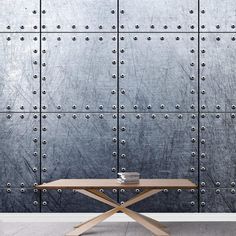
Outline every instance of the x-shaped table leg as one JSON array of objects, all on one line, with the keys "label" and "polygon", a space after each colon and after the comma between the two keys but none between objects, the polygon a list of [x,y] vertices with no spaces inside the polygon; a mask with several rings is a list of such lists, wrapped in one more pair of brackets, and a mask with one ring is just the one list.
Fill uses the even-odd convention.
[{"label": "x-shaped table leg", "polygon": [[169,236],[165,229],[165,226],[162,225],[157,221],[153,219],[135,212],[127,208],[127,207],[132,205],[149,197],[161,191],[161,190],[156,189],[152,190],[145,190],[123,204],[121,205],[116,202],[112,199],[103,193],[102,193],[95,189],[89,189],[85,190],[75,190],[87,196],[97,200],[106,204],[110,206],[115,207],[114,208],[98,216],[87,221],[76,226],[75,225],[75,230],[65,235],[68,236],[76,236],[80,235],[96,225],[119,211],[121,211],[129,216],[149,230],[155,235],[164,236]]}]

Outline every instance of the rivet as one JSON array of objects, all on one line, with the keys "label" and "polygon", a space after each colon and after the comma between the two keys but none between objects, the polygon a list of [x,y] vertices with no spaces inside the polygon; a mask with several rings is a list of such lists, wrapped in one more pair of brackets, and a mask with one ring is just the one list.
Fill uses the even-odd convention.
[{"label": "rivet", "polygon": [[9,26],[5,27],[8,29],[11,29],[11,27]]},{"label": "rivet", "polygon": [[75,29],[76,27],[76,25],[72,25],[72,29]]},{"label": "rivet", "polygon": [[104,27],[101,25],[100,24],[98,28],[101,29]]},{"label": "rivet", "polygon": [[62,193],[62,189],[58,189],[57,191],[58,193]]},{"label": "rivet", "polygon": [[125,131],[127,129],[125,127],[121,127],[121,131]]},{"label": "rivet", "polygon": [[135,28],[138,29],[140,28],[139,25],[135,25]]},{"label": "rivet", "polygon": [[112,140],[115,144],[117,142],[117,138],[114,137]]},{"label": "rivet", "polygon": [[215,191],[217,195],[218,194],[220,193],[220,189],[216,189]]},{"label": "rivet", "polygon": [[207,204],[205,202],[201,202],[201,207],[203,207]]},{"label": "rivet", "polygon": [[23,41],[24,41],[24,37],[21,37],[20,40]]},{"label": "rivet", "polygon": [[181,114],[179,114],[178,117],[180,119],[182,119],[183,115]]},{"label": "rivet", "polygon": [[147,109],[151,109],[153,107],[149,104],[147,107]]},{"label": "rivet", "polygon": [[168,26],[166,25],[165,24],[163,28],[165,29],[168,29]]},{"label": "rivet", "polygon": [[126,107],[123,105],[121,105],[120,108],[123,109]]},{"label": "rivet", "polygon": [[116,154],[118,153],[114,152],[113,151],[112,156],[116,157],[118,155]]},{"label": "rivet", "polygon": [[76,113],[75,115],[74,113],[72,116],[73,119],[76,119],[77,117]]},{"label": "rivet", "polygon": [[23,113],[22,115],[21,113],[20,118],[23,119],[24,117]]},{"label": "rivet", "polygon": [[183,191],[181,189],[177,189],[177,192],[180,193]]},{"label": "rivet", "polygon": [[206,140],[205,142],[205,139],[201,139],[201,144],[205,144]]},{"label": "rivet", "polygon": [[34,138],[33,141],[34,142],[36,143],[38,141],[37,138]]},{"label": "rivet", "polygon": [[207,107],[204,105],[202,105],[201,108],[204,109]]},{"label": "rivet", "polygon": [[124,159],[126,156],[126,154],[121,154],[121,158]]},{"label": "rivet", "polygon": [[103,119],[104,117],[103,113],[102,115],[101,113],[99,116],[100,119]]},{"label": "rivet", "polygon": [[125,115],[123,113],[121,116],[122,119],[125,119]]},{"label": "rivet", "polygon": [[196,152],[191,152],[191,156],[194,157],[196,156]]},{"label": "rivet", "polygon": [[235,194],[236,190],[235,192],[235,189],[231,189],[231,193],[234,194]]},{"label": "rivet", "polygon": [[177,42],[179,40],[181,39],[178,37],[176,37]]},{"label": "rivet", "polygon": [[46,27],[46,25],[42,25],[42,28],[45,29]]},{"label": "rivet", "polygon": [[24,187],[23,189],[22,187],[20,190],[21,193],[24,193],[25,191]]},{"label": "rivet", "polygon": [[122,9],[121,11],[120,9],[120,13],[123,14],[126,12]]},{"label": "rivet", "polygon": [[7,41],[10,41],[12,39],[9,37],[7,37]]},{"label": "rivet", "polygon": [[234,187],[235,187],[236,183],[235,182],[231,182],[231,186]]},{"label": "rivet", "polygon": [[11,183],[7,183],[6,185],[7,187],[11,187]]},{"label": "rivet", "polygon": [[190,167],[191,172],[194,172],[195,170],[196,169],[192,167],[191,169]]},{"label": "rivet", "polygon": [[195,204],[194,200],[193,202],[192,200],[190,204],[192,205],[190,206],[192,206],[196,205]]},{"label": "rivet", "polygon": [[136,116],[137,119],[140,119],[141,117],[140,113],[139,115],[138,113]]},{"label": "rivet", "polygon": [[201,167],[201,171],[205,171],[207,169],[205,167]]},{"label": "rivet", "polygon": [[164,39],[164,37],[160,37],[160,40],[163,41]]},{"label": "rivet", "polygon": [[205,189],[201,189],[201,194],[205,194],[206,190]]},{"label": "rivet", "polygon": [[132,39],[137,40],[138,38],[136,36]]},{"label": "rivet", "polygon": [[193,104],[191,104],[190,108],[193,109],[195,109],[195,105]]},{"label": "rivet", "polygon": [[162,103],[160,106],[161,109],[164,109],[165,107],[164,103],[163,105]]},{"label": "rivet", "polygon": [[99,109],[102,110],[103,109],[103,105],[99,105]]},{"label": "rivet", "polygon": [[205,94],[206,93],[204,89],[203,91],[202,89],[201,94]]},{"label": "rivet", "polygon": [[42,10],[42,13],[45,14],[46,12],[46,10]]},{"label": "rivet", "polygon": [[99,40],[102,41],[103,39],[103,37],[99,37]]},{"label": "rivet", "polygon": [[44,200],[42,203],[43,206],[46,206],[47,204],[46,200],[45,202]]},{"label": "rivet", "polygon": [[216,28],[219,29],[220,29],[220,25],[216,25]]},{"label": "rivet", "polygon": [[8,188],[6,191],[8,192],[6,193],[11,193],[11,189]]},{"label": "rivet", "polygon": [[193,53],[196,51],[193,49],[191,49],[190,52]]},{"label": "rivet", "polygon": [[189,13],[192,14],[195,12],[192,10],[190,10]]},{"label": "rivet", "polygon": [[148,39],[146,40],[149,40],[150,42],[151,38],[150,36],[146,38]]},{"label": "rivet", "polygon": [[235,25],[231,25],[231,28],[234,29],[235,29]]},{"label": "rivet", "polygon": [[121,144],[123,145],[127,142],[125,140],[121,140]]},{"label": "rivet", "polygon": [[121,25],[120,28],[123,29],[124,29],[124,25]]},{"label": "rivet", "polygon": [[216,37],[216,40],[219,41],[220,41],[220,37]]},{"label": "rivet", "polygon": [[203,81],[205,81],[206,77],[205,79],[205,76],[202,76],[201,79]]},{"label": "rivet", "polygon": [[201,25],[201,28],[204,29],[205,27],[205,25]]},{"label": "rivet", "polygon": [[122,167],[121,170],[123,172],[127,171],[126,170],[126,168]]},{"label": "rivet", "polygon": [[204,187],[206,185],[205,182],[201,182],[201,186]]},{"label": "rivet", "polygon": [[166,114],[164,115],[165,119],[168,119],[170,117],[168,116],[170,115]]},{"label": "rivet", "polygon": [[112,191],[113,193],[117,193],[117,189],[113,189]]},{"label": "rivet", "polygon": [[233,104],[231,107],[233,109],[235,109],[236,107],[236,105]]},{"label": "rivet", "polygon": [[111,11],[111,14],[115,14],[115,10],[113,8]]},{"label": "rivet", "polygon": [[236,38],[234,37],[232,37],[231,40],[234,41],[236,40]]},{"label": "rivet", "polygon": [[138,105],[134,105],[133,108],[136,110],[138,107]]},{"label": "rivet", "polygon": [[196,141],[195,137],[194,139],[193,137],[191,140],[192,143],[195,143]]},{"label": "rivet", "polygon": [[45,154],[43,154],[42,157],[45,158],[48,156]]},{"label": "rivet", "polygon": [[23,25],[19,28],[24,29],[24,26]]},{"label": "rivet", "polygon": [[37,168],[35,166],[33,169],[33,172],[36,172],[37,170]]},{"label": "rivet", "polygon": [[89,41],[89,37],[85,37],[85,40],[88,41]]},{"label": "rivet", "polygon": [[196,117],[195,113],[194,115],[193,113],[191,116],[192,119],[195,119]]},{"label": "rivet", "polygon": [[190,40],[194,41],[196,39],[194,37],[190,37]]},{"label": "rivet", "polygon": [[114,166],[112,169],[112,172],[115,172],[116,170],[116,168]]},{"label": "rivet", "polygon": [[149,27],[152,29],[156,28],[155,27],[153,24]]},{"label": "rivet", "polygon": [[90,117],[89,113],[88,115],[87,113],[85,116],[86,119],[89,119]]},{"label": "rivet", "polygon": [[44,145],[48,143],[46,142],[48,141],[44,140],[42,142]]},{"label": "rivet", "polygon": [[125,189],[120,189],[120,192],[123,193],[125,192]]},{"label": "rivet", "polygon": [[176,104],[175,108],[178,109],[180,108],[180,105],[178,104]]},{"label": "rivet", "polygon": [[177,28],[180,29],[182,28],[181,25],[178,25]]},{"label": "rivet", "polygon": [[216,114],[216,118],[220,118],[220,114]]},{"label": "rivet", "polygon": [[76,37],[72,37],[72,41],[76,41]]},{"label": "rivet", "polygon": [[164,193],[168,193],[168,189],[164,189],[163,191]]},{"label": "rivet", "polygon": [[218,187],[221,185],[220,182],[216,182],[215,185]]}]

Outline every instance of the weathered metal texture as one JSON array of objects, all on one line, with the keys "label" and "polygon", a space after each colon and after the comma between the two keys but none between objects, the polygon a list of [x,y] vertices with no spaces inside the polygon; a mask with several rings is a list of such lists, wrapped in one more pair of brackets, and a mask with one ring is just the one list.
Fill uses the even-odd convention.
[{"label": "weathered metal texture", "polygon": [[219,111],[228,112],[236,109],[236,97],[235,92],[236,88],[235,77],[236,55],[235,57],[236,49],[236,38],[234,34],[212,33],[208,34],[204,33],[205,34],[201,34],[201,53],[200,57],[201,61],[201,71],[200,69],[201,77],[200,85],[201,91],[200,95],[201,101],[201,112],[208,111],[206,112]]},{"label": "weathered metal texture", "polygon": [[219,189],[213,188],[209,188],[211,189],[201,189],[200,202],[200,212],[217,213],[222,212],[229,213],[236,212],[236,196],[235,189],[233,188],[223,188]]},{"label": "weathered metal texture", "polygon": [[160,1],[152,0],[119,0],[120,10],[120,31],[126,32],[139,31],[152,32],[159,31],[190,32],[197,31],[198,21],[198,1],[194,0],[158,0]]},{"label": "weathered metal texture", "polygon": [[39,18],[40,14],[39,10],[40,6],[40,0],[19,0],[15,1],[9,0],[5,0],[1,2],[0,9],[0,32],[35,32],[39,31],[39,24],[40,20]]},{"label": "weathered metal texture", "polygon": [[120,111],[157,112],[173,111],[178,112],[192,112],[197,111],[198,100],[198,53],[198,44],[197,35],[193,33],[189,34],[175,34],[171,33],[165,34],[148,34],[144,33],[140,34],[130,33],[120,35],[120,97]]},{"label": "weathered metal texture", "polygon": [[42,40],[42,107],[43,111],[64,111],[68,112],[85,111],[93,111],[104,112],[102,111],[116,112],[117,98],[117,68],[116,61],[117,57],[116,52],[116,34],[109,33],[93,34],[90,33],[89,35],[81,33],[77,34],[55,34],[43,34]]},{"label": "weathered metal texture", "polygon": [[29,113],[13,113],[9,114],[5,113],[0,113],[0,175],[0,187],[18,187],[16,188],[30,187],[32,188],[35,183],[39,183],[39,176],[40,172],[39,167],[40,160],[39,145],[39,118],[37,114]]},{"label": "weathered metal texture", "polygon": [[116,124],[117,120],[116,116],[108,113],[102,114],[76,114],[66,113],[60,114],[52,113],[42,114],[42,181],[45,182],[62,178],[113,178],[117,175],[112,171],[112,167],[116,168],[116,154],[117,150],[116,131]]},{"label": "weathered metal texture", "polygon": [[[110,209],[110,207],[105,204],[99,202],[74,191],[70,190],[62,190],[58,189],[60,190],[55,190],[44,192],[42,194],[42,212],[101,212],[106,211]],[[106,191],[105,193],[115,200],[116,200],[117,196],[117,194],[110,191]]]},{"label": "weathered metal texture", "polygon": [[126,171],[136,171],[140,172],[142,178],[188,178],[196,182],[198,177],[197,128],[197,114],[149,114],[145,113],[141,114],[136,114],[128,113],[126,114],[121,114],[120,123],[120,169],[125,168]]},{"label": "weathered metal texture", "polygon": [[13,212],[39,212],[39,192],[36,190],[29,188],[0,188],[0,212],[8,212],[6,213]]},{"label": "weathered metal texture", "polygon": [[42,30],[45,31],[67,31],[65,32],[88,31],[98,32],[107,31],[116,31],[117,19],[117,0],[89,0],[91,1],[83,0],[42,0]]},{"label": "weathered metal texture", "polygon": [[229,188],[235,186],[236,176],[236,148],[235,144],[236,134],[236,121],[235,114],[225,113],[210,113],[212,114],[206,113],[208,114],[201,114],[200,127],[201,125],[200,146],[201,165],[200,178],[202,187],[210,188],[219,187]]},{"label": "weathered metal texture", "polygon": [[235,13],[236,9],[236,2],[233,0],[201,0],[200,3],[200,29],[201,31],[220,32],[236,32],[236,17]]},{"label": "weathered metal texture", "polygon": [[[153,196],[138,203],[130,208],[136,210],[134,211],[143,212],[197,212],[198,210],[198,190],[183,190],[179,189],[177,190],[165,190]],[[121,190],[120,197],[121,201],[125,201],[129,199],[141,190],[137,189],[134,191],[127,191]]]},{"label": "weathered metal texture", "polygon": [[2,62],[0,68],[0,112],[14,111],[38,111],[39,107],[39,86],[40,88],[39,79],[39,34],[28,34],[24,33],[16,34],[5,34],[0,34],[0,58]]},{"label": "weathered metal texture", "polygon": [[[74,114],[68,113],[60,114],[51,113],[42,115],[42,182],[47,182],[55,179],[66,178],[116,178],[117,139],[117,119],[115,114],[86,114],[80,113]],[[99,211],[107,209],[103,204],[96,205],[86,197],[79,194],[75,194],[71,191],[65,191],[59,194],[55,191],[53,193],[45,192],[43,199],[43,211],[64,211],[68,212],[73,211],[77,211],[81,212],[88,211]],[[111,195],[116,199],[116,193]]]}]

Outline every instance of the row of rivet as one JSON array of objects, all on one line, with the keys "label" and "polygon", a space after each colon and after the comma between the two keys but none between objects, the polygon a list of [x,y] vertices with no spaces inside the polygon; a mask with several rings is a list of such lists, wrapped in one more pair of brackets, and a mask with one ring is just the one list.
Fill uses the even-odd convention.
[{"label": "row of rivet", "polygon": [[[103,36],[99,36],[98,39],[99,41],[103,41],[104,39],[104,37]],[[56,37],[54,38],[58,41],[62,41],[62,37]],[[76,41],[77,37],[76,36],[72,36],[74,37],[71,37],[72,41]],[[85,41],[89,41],[91,39],[87,36],[83,39],[85,39]],[[45,37],[46,36],[42,37],[42,41],[46,41],[48,39]],[[114,36],[110,38],[112,39],[110,40],[116,41],[116,37]]]},{"label": "row of rivet", "polygon": [[[221,183],[218,181],[217,181],[213,184],[217,187],[220,187]],[[202,181],[201,183],[201,187],[205,187],[206,186],[206,182]],[[235,187],[236,185],[236,183],[233,181],[229,184],[233,187]],[[203,155],[205,156],[204,152]]]},{"label": "row of rivet", "polygon": [[[127,37],[122,36],[121,35],[120,40],[122,40],[122,41],[126,39]],[[165,39],[164,35],[163,37],[162,35],[159,39],[162,41],[166,40]],[[191,41],[194,41],[196,38],[192,36],[189,38]],[[181,37],[177,36],[178,37],[174,36],[177,41],[181,39]],[[134,35],[133,40],[137,41],[135,40],[138,40],[138,38],[139,37],[135,36]],[[152,38],[151,36],[148,36],[146,39],[150,41]]]},{"label": "row of rivet", "polygon": [[[99,25],[97,28],[100,30],[101,30],[105,27],[103,25]],[[64,28],[60,25],[57,25],[56,27],[57,29],[61,29]],[[46,25],[42,25],[42,29],[46,29],[48,27]],[[72,25],[71,27],[72,29],[76,29],[77,28],[76,25]],[[88,30],[89,29],[89,25],[87,25],[85,26],[83,27]],[[112,29],[116,29],[116,25],[112,25],[111,27]]]},{"label": "row of rivet", "polygon": [[[219,37],[218,35],[215,39],[216,41],[220,41],[221,39],[220,35]],[[206,41],[208,39],[205,37],[201,37],[202,42],[203,41]],[[232,36],[234,37],[231,37],[231,40],[234,41],[236,40],[236,37]]]}]

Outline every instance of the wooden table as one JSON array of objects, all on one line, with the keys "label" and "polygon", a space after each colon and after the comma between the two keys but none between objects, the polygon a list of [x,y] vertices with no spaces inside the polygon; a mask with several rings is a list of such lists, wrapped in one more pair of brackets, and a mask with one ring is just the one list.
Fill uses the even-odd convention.
[{"label": "wooden table", "polygon": [[[149,217],[140,214],[127,208],[127,207],[132,205],[162,191],[164,189],[194,189],[198,186],[187,179],[140,179],[140,184],[122,184],[118,183],[116,179],[61,179],[55,181],[43,184],[36,187],[36,188],[41,189],[69,189],[74,190],[83,194],[106,204],[114,208],[96,217],[78,225],[73,228],[76,228],[65,236],[77,236],[82,234],[94,226],[103,221],[107,218],[116,213],[120,211],[126,214],[142,225],[149,230],[155,235],[166,236],[171,235],[167,232],[166,228],[157,221]],[[134,197],[122,204],[119,204],[105,194],[99,191],[100,188],[105,189],[142,189],[143,191],[138,194]]]}]

